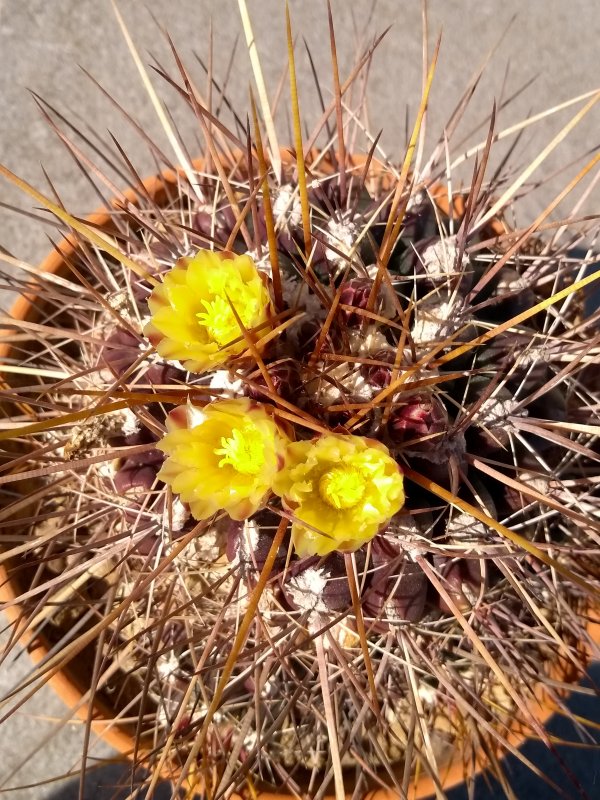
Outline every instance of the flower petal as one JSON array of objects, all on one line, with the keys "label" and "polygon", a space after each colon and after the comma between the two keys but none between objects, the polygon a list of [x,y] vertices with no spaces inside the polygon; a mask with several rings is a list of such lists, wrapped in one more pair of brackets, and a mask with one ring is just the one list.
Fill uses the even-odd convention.
[{"label": "flower petal", "polygon": [[326,555],[335,550],[352,551],[369,541],[380,529],[404,504],[403,478],[399,467],[383,444],[363,437],[328,434],[314,440],[291,443],[287,448],[284,468],[275,477],[272,490],[282,498],[283,505],[294,514],[295,521],[292,525],[292,539],[299,555]]},{"label": "flower petal", "polygon": [[173,409],[167,420],[167,433],[157,447],[168,455],[158,476],[164,481],[189,504],[192,515],[197,519],[206,519],[221,509],[237,520],[246,519],[262,507],[270,493],[273,481],[283,462],[287,438],[274,420],[268,406],[263,406],[245,398],[214,402],[200,409],[190,404]]}]

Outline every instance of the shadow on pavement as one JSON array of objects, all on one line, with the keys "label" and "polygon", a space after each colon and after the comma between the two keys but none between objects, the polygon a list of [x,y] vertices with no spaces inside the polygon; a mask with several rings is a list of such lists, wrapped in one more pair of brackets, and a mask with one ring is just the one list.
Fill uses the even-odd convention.
[{"label": "shadow on pavement", "polygon": [[[587,736],[576,729],[571,722],[563,717],[555,716],[547,728],[554,737],[577,743],[584,741],[593,747],[557,745],[554,753],[541,742],[530,741],[521,748],[522,754],[532,762],[548,780],[553,782],[558,788],[552,788],[543,778],[536,775],[514,756],[510,756],[504,760],[505,773],[516,798],[523,800],[596,800],[600,795],[600,730],[586,729]],[[593,724],[600,725],[600,699],[592,695],[574,694],[567,703],[568,708],[575,714],[587,719]],[[475,782],[473,800],[503,800],[506,796],[496,781],[480,776]],[[582,682],[583,686],[600,686],[600,662],[596,662],[589,668],[589,679]],[[467,800],[469,796],[465,785],[448,792],[448,800]]]},{"label": "shadow on pavement", "polygon": [[[83,800],[124,800],[128,798],[135,800],[145,800],[147,792],[141,791],[137,794],[131,795],[130,783],[131,775],[127,766],[122,764],[116,764],[90,770],[86,778]],[[75,779],[68,782],[49,798],[49,800],[80,800],[79,789],[79,780]],[[153,794],[152,800],[171,800],[171,790],[169,784],[161,784]]]}]

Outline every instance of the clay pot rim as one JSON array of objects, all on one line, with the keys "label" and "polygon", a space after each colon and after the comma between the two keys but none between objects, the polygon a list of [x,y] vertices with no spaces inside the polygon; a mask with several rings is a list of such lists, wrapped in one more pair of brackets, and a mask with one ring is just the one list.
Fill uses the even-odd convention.
[{"label": "clay pot rim", "polygon": [[[85,694],[68,673],[75,671],[71,661],[67,672],[60,671],[50,677],[48,683],[65,704],[72,709],[78,706],[75,712],[80,720],[91,720],[91,730],[123,756],[143,761],[146,750],[142,743],[135,744],[135,733],[132,725],[111,718],[112,710],[100,699],[82,701]],[[66,270],[65,261],[76,250],[76,243],[72,235],[67,235],[44,259],[38,267],[38,273],[58,274]],[[5,563],[0,563],[0,604],[11,604],[3,610],[12,625],[18,625],[20,620],[20,608],[15,602],[17,594],[9,577]],[[144,192],[154,198],[159,197],[177,183],[181,171],[166,169],[162,173],[151,176],[143,181]],[[459,754],[440,772],[438,784],[446,791],[466,780],[465,768]],[[35,639],[30,631],[22,631],[17,639],[36,665],[48,656],[49,648],[43,638]],[[536,703],[530,703],[529,707],[536,720],[543,726],[558,708],[543,691],[541,686],[535,691]],[[11,317],[20,321],[30,320],[35,314],[34,299],[36,295],[34,289],[17,297],[9,311]],[[409,785],[408,800],[419,800],[435,793],[436,783],[427,775],[421,775]],[[113,210],[102,208],[85,218],[88,223],[101,228],[109,227],[114,208],[123,203],[121,199],[112,201]],[[511,747],[518,748],[531,737],[531,730],[517,719],[506,741]],[[440,209],[447,214],[450,206],[445,187],[434,183],[430,188],[430,194]],[[596,616],[592,609],[587,629],[593,643],[600,644],[600,610]],[[367,793],[364,800],[398,800],[398,794],[390,789],[374,789]],[[556,672],[563,681],[570,683],[581,677],[572,665],[570,669]],[[259,791],[259,800],[289,800],[290,794]],[[137,205],[140,197],[139,189],[130,187],[121,194],[133,205]],[[349,156],[351,166],[362,167],[368,158],[364,155]],[[453,200],[453,210],[459,215],[464,209],[464,201],[458,194]],[[11,352],[10,343],[0,340],[0,359],[6,358]],[[494,220],[492,226],[495,233],[502,236],[507,228],[498,220]],[[386,167],[373,159],[370,174],[376,176]],[[282,162],[288,166],[295,163],[289,151],[281,150]],[[472,775],[481,773],[490,765],[485,756]],[[202,171],[206,160],[198,159],[191,163],[195,170]],[[583,658],[586,665],[591,659],[590,648],[585,646]],[[323,800],[336,800],[331,795]]]}]

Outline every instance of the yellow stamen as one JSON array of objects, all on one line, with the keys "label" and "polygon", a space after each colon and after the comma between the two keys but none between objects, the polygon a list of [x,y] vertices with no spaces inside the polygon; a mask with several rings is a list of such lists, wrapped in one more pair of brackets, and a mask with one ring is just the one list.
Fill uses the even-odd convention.
[{"label": "yellow stamen", "polygon": [[323,500],[335,509],[347,509],[355,507],[363,497],[365,489],[365,481],[359,470],[353,467],[336,467],[325,472],[319,480],[319,492]]},{"label": "yellow stamen", "polygon": [[243,428],[233,428],[231,438],[222,437],[220,442],[221,448],[214,451],[216,455],[223,455],[217,466],[231,465],[239,474],[250,475],[257,475],[265,464],[264,444],[261,434],[255,428],[247,426]]},{"label": "yellow stamen", "polygon": [[210,338],[221,346],[223,346],[240,336],[240,329],[235,319],[230,305],[224,297],[218,297],[211,301],[202,300],[205,310],[206,311],[197,313],[197,318],[200,325],[206,328]]}]

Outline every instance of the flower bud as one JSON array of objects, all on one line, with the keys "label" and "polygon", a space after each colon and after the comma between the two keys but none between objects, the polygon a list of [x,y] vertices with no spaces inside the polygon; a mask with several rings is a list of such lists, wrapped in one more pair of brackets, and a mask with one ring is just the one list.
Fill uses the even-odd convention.
[{"label": "flower bud", "polygon": [[[298,346],[303,357],[307,357],[314,351],[322,329],[323,324],[315,320],[307,320],[300,324],[298,332]],[[322,353],[334,352],[341,349],[342,345],[342,338],[340,332],[333,326],[328,329],[325,339],[321,346],[320,351]]]},{"label": "flower bud", "polygon": [[334,552],[323,561],[323,570],[327,577],[326,583],[321,594],[322,600],[329,610],[333,612],[341,612],[352,608],[352,597],[349,584],[345,562],[343,555]]},{"label": "flower bud", "polygon": [[[529,514],[533,517],[538,513],[532,505],[532,501],[531,497],[508,485],[498,483],[496,494],[499,518],[516,514],[523,514],[525,508],[530,507]],[[519,481],[528,487],[546,496],[551,496],[552,492],[549,477],[535,472],[521,471],[518,477]]]},{"label": "flower bud", "polygon": [[128,465],[119,468],[114,478],[115,486],[119,495],[129,492],[137,494],[141,494],[149,492],[155,484],[157,472],[156,469],[149,465],[140,466],[136,465]]},{"label": "flower bud", "polygon": [[[448,450],[442,447],[439,451],[433,450],[425,452],[411,453],[409,462],[412,468],[429,479],[434,483],[450,491],[456,484],[456,467],[458,463],[468,475],[468,466],[461,456],[454,459],[454,464],[451,464]],[[414,496],[427,503],[431,503],[431,494],[419,487],[415,487]]]},{"label": "flower bud", "polygon": [[442,434],[448,429],[448,416],[444,405],[436,396],[425,394],[415,394],[407,398],[405,405],[393,411],[389,419],[387,429],[390,439],[397,445],[406,445],[411,451],[422,452],[427,452],[438,448],[442,437],[438,435],[429,439],[417,441],[433,434]]},{"label": "flower bud", "polygon": [[[148,466],[157,468],[165,461],[165,455],[159,449],[153,449],[142,452],[132,454],[125,457],[121,465],[122,469],[138,468]],[[153,435],[148,431],[148,436],[152,437]],[[153,437],[150,441],[154,441]]]},{"label": "flower bud", "polygon": [[[483,562],[479,559],[473,558],[465,559],[440,556],[434,556],[434,565],[440,574],[444,588],[457,606],[462,611],[470,610],[477,599],[484,581]],[[440,609],[445,613],[453,613],[444,598],[440,596],[438,602]]]},{"label": "flower bud", "polygon": [[[276,394],[285,399],[291,401],[296,399],[301,386],[300,378],[296,364],[289,359],[284,362],[267,366],[268,371]],[[266,388],[266,382],[264,377],[260,374],[252,380],[256,387],[246,386],[246,394],[254,400],[263,401],[268,400],[266,393],[261,390],[261,386]]]},{"label": "flower bud", "polygon": [[140,338],[129,331],[122,328],[115,328],[110,334],[107,339],[102,350],[102,358],[113,374],[117,377],[121,377],[132,365],[140,356]]},{"label": "flower bud", "polygon": [[172,649],[176,647],[187,647],[188,643],[188,640],[184,624],[174,620],[167,620],[162,629],[160,639],[161,647]]},{"label": "flower bud", "polygon": [[[341,285],[340,300],[340,305],[350,306],[361,309],[367,308],[373,282],[367,278],[352,278]],[[362,315],[353,311],[341,310],[347,324],[351,326],[359,325],[362,320],[367,318]]]},{"label": "flower bud", "polygon": [[143,377],[140,382],[142,383],[146,382],[151,384],[164,385],[182,382],[185,380],[185,372],[174,365],[157,363],[150,366]]},{"label": "flower bud", "polygon": [[208,205],[204,204],[199,207],[193,219],[193,227],[208,239],[223,243],[227,240],[235,225],[235,214],[229,205],[215,211],[212,205]]},{"label": "flower bud", "polygon": [[391,366],[384,366],[384,364],[393,365],[395,358],[395,351],[388,349],[380,349],[373,354],[370,358],[375,361],[384,362],[377,365],[361,365],[361,375],[371,384],[381,388],[385,388],[390,384],[392,371]]},{"label": "flower bud", "polygon": [[[162,241],[156,239],[150,241],[147,245],[148,257],[143,260],[142,265],[147,274],[153,276],[158,277],[166,270],[170,269],[175,262],[180,256],[179,252]],[[143,303],[145,304],[152,290],[152,285],[144,278],[132,274],[130,279],[132,295],[138,305],[145,309]]]},{"label": "flower bud", "polygon": [[499,274],[490,298],[482,309],[482,316],[487,320],[500,323],[512,318],[535,305],[537,297],[531,287],[516,269],[505,266]]},{"label": "flower bud", "polygon": [[422,618],[426,602],[428,582],[420,567],[403,554],[396,551],[380,536],[372,545],[372,564],[370,585],[365,593],[364,604],[366,612],[384,622],[410,621],[415,622]]}]

